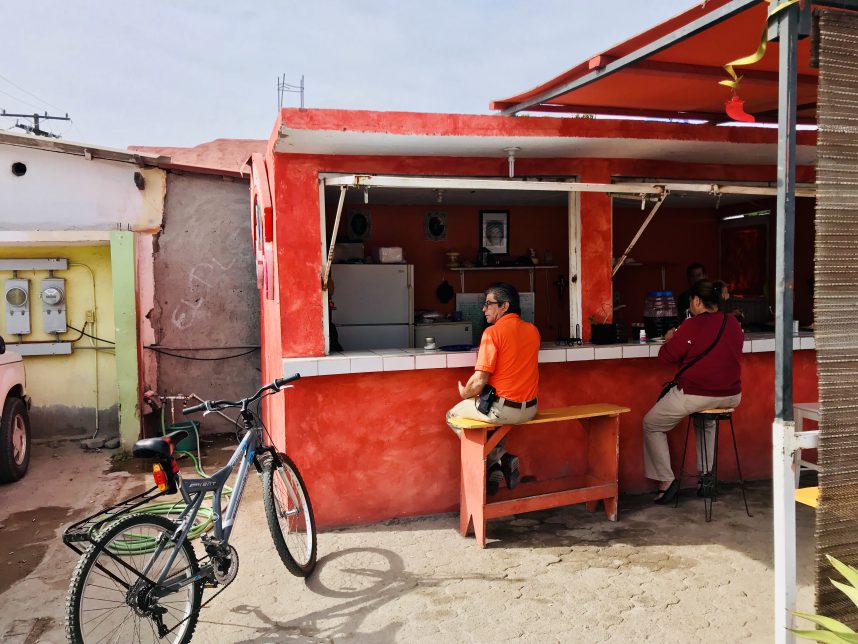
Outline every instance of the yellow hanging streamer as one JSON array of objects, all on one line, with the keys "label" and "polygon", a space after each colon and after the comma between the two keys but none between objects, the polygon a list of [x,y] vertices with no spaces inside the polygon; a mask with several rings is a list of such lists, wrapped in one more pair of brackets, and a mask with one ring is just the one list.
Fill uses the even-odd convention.
[{"label": "yellow hanging streamer", "polygon": [[[741,81],[742,77],[738,76],[734,70],[735,66],[745,66],[753,64],[761,60],[765,55],[767,47],[767,33],[769,21],[778,13],[802,0],[789,0],[781,4],[767,15],[766,24],[764,24],[759,45],[757,49],[753,54],[737,59],[726,64],[724,68],[733,80],[727,80],[719,81],[719,84],[729,87],[736,92]],[[767,4],[771,4],[771,0],[766,0]]]}]

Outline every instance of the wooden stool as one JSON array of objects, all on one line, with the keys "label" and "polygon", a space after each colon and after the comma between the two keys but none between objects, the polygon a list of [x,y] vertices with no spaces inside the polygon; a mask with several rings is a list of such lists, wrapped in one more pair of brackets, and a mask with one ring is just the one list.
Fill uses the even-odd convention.
[{"label": "wooden stool", "polygon": [[[704,513],[706,522],[710,522],[712,518],[712,505],[717,495],[718,438],[721,420],[728,421],[731,433],[737,470],[747,516],[752,517],[749,509],[743,477],[742,477],[738,451],[732,419],[733,408],[713,408],[694,413],[689,416],[686,433],[679,477],[681,490],[681,482],[684,477],[692,476],[685,469],[688,438],[693,420],[700,419],[704,421],[704,430],[697,446],[703,471],[703,477],[711,476],[711,489],[707,491],[705,482],[703,486]],[[705,424],[706,420],[715,420],[714,451],[712,469],[708,472],[708,458],[705,431]],[[678,507],[679,495],[678,491],[674,503],[674,507]]]}]

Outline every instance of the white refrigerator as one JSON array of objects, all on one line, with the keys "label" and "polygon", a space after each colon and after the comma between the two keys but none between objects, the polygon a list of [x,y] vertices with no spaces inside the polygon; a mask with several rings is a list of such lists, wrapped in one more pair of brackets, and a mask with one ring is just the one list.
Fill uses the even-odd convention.
[{"label": "white refrigerator", "polygon": [[340,343],[345,351],[410,347],[413,330],[413,265],[397,264],[333,264],[331,271],[335,289],[333,300],[336,308],[332,313]]}]

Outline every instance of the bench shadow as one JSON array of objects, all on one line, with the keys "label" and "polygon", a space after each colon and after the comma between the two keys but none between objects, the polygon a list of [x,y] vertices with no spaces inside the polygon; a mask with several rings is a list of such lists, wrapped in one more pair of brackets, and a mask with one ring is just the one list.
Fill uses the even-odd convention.
[{"label": "bench shadow", "polygon": [[[620,544],[641,548],[652,546],[722,546],[773,568],[773,528],[772,487],[770,481],[746,482],[749,509],[752,515],[747,517],[739,484],[719,484],[718,498],[713,505],[712,522],[705,522],[703,498],[697,497],[695,488],[682,489],[678,507],[654,505],[652,494],[621,495],[617,522],[608,521],[601,506],[592,514],[581,504],[493,519],[487,522],[487,548],[573,548],[577,546],[608,546]],[[814,537],[815,518],[813,509],[796,504],[797,582],[803,585],[813,585]]]}]

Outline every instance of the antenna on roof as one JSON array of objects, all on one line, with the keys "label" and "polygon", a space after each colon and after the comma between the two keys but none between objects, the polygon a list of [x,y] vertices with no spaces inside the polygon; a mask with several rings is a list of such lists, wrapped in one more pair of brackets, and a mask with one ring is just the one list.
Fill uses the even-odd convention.
[{"label": "antenna on roof", "polygon": [[283,108],[284,93],[288,92],[300,94],[300,108],[304,110],[304,75],[301,76],[300,85],[289,84],[285,82],[285,74],[281,77],[277,77],[278,107],[278,111]]},{"label": "antenna on roof", "polygon": [[16,122],[13,127],[19,128],[35,135],[56,138],[60,138],[60,135],[40,129],[40,121],[54,120],[71,121],[67,112],[64,117],[54,116],[48,115],[46,111],[42,116],[36,113],[30,114],[7,113],[4,108],[0,113],[0,116],[4,117],[25,118],[33,120],[34,125],[32,126]]}]

